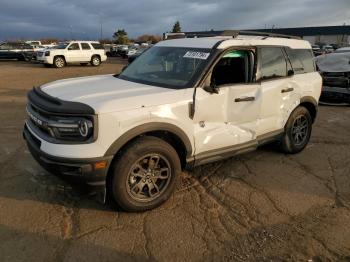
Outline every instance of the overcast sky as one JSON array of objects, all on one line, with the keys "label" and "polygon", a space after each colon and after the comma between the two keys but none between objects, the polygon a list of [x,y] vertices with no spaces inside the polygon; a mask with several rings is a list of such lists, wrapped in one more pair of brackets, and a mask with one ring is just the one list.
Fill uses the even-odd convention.
[{"label": "overcast sky", "polygon": [[100,37],[100,26],[102,22],[104,38],[110,38],[116,28],[124,28],[128,33],[130,37],[136,37],[144,33],[155,34],[161,34],[171,29],[175,21],[180,20],[183,31],[204,30],[269,28],[273,25],[277,27],[291,27],[350,24],[350,0],[215,0],[89,0],[0,0],[0,39],[55,37],[62,39],[68,39],[72,37],[76,39],[95,39]]}]

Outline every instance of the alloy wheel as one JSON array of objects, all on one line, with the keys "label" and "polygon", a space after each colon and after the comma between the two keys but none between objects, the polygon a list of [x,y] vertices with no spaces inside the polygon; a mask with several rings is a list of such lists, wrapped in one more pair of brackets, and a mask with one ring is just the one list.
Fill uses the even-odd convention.
[{"label": "alloy wheel", "polygon": [[309,128],[308,119],[303,115],[299,115],[294,121],[292,127],[292,135],[294,143],[298,146],[303,144],[306,140],[308,135]]},{"label": "alloy wheel", "polygon": [[161,195],[168,187],[170,181],[171,175],[171,168],[168,160],[163,156],[159,154],[148,154],[138,159],[132,166],[129,172],[127,182],[127,190],[129,194],[133,199],[137,201],[148,202],[153,200]]}]

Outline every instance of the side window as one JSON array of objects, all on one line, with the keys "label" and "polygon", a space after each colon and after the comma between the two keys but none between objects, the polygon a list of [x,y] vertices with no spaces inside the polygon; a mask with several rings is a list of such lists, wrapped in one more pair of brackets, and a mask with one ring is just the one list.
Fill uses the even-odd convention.
[{"label": "side window", "polygon": [[299,74],[313,72],[315,71],[314,57],[311,50],[305,49],[296,49],[286,48],[286,52],[292,64],[293,69],[295,74]]},{"label": "side window", "polygon": [[277,47],[264,47],[260,49],[260,57],[261,65],[260,72],[261,76],[260,76],[262,80],[266,79],[270,79],[274,78],[283,77],[287,76],[287,63],[285,57],[281,48]]},{"label": "side window", "polygon": [[92,45],[94,49],[99,50],[104,50],[104,48],[102,44],[97,43],[93,43],[90,45]]},{"label": "side window", "polygon": [[5,43],[0,45],[0,50],[6,50],[10,49],[10,46],[7,44]]},{"label": "side window", "polygon": [[251,82],[252,71],[253,67],[253,57],[254,57],[252,52],[247,50],[234,50],[226,53],[223,56],[217,63],[214,67],[212,73],[211,80],[211,84],[214,84],[218,86],[223,85],[229,84],[246,83]]},{"label": "side window", "polygon": [[90,50],[91,48],[89,44],[87,43],[81,43],[82,50]]},{"label": "side window", "polygon": [[73,50],[80,50],[79,44],[78,43],[74,43],[72,44],[68,47],[68,51],[69,49],[70,51]]}]

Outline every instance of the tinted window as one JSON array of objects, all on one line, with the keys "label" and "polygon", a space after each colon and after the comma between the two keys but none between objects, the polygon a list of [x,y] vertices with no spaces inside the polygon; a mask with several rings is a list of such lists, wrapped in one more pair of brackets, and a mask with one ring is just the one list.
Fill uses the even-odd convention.
[{"label": "tinted window", "polygon": [[92,45],[94,49],[100,49],[104,50],[104,48],[102,44],[97,43],[93,43],[90,45]]},{"label": "tinted window", "polygon": [[284,54],[283,53],[281,48],[273,47],[267,47],[265,48],[261,48],[260,51],[261,66],[260,71],[261,75],[261,79],[269,79],[279,77],[283,77],[287,76],[287,65]]},{"label": "tinted window", "polygon": [[291,62],[295,74],[299,74],[304,73],[313,72],[315,71],[314,58],[314,57],[311,50],[303,49],[294,49],[286,48],[286,51]]},{"label": "tinted window", "polygon": [[219,86],[220,85],[240,83],[246,83],[250,81],[249,77],[251,73],[249,69],[251,68],[249,58],[250,56],[249,51],[233,50],[235,51],[230,51],[225,54],[218,62],[213,69],[212,74],[211,83]]},{"label": "tinted window", "polygon": [[75,43],[71,44],[68,48],[68,50],[80,50],[79,44],[78,43]]},{"label": "tinted window", "polygon": [[91,49],[89,44],[87,43],[81,43],[81,46],[83,50],[90,50]]}]

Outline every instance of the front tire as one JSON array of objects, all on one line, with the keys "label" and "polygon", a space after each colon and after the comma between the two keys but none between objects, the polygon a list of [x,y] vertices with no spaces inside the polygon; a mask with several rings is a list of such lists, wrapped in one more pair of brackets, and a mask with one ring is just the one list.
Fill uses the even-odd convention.
[{"label": "front tire", "polygon": [[66,63],[64,58],[60,56],[58,56],[54,58],[53,62],[53,66],[56,68],[63,68],[65,66],[65,62]]},{"label": "front tire", "polygon": [[292,112],[286,124],[284,134],[281,140],[281,149],[286,153],[292,154],[297,153],[303,150],[307,145],[310,139],[312,128],[312,119],[310,114],[308,110],[303,106],[299,106]]},{"label": "front tire", "polygon": [[139,138],[133,142],[125,149],[123,154],[118,158],[112,166],[110,183],[109,187],[113,198],[122,209],[133,212],[142,211],[154,208],[160,205],[170,197],[174,189],[176,177],[181,171],[181,166],[178,154],[173,147],[163,140],[156,137],[147,136]]}]

